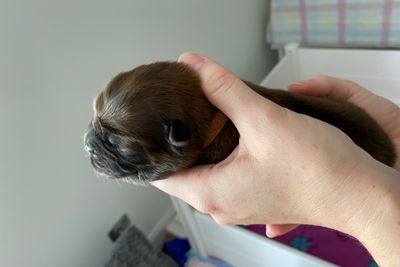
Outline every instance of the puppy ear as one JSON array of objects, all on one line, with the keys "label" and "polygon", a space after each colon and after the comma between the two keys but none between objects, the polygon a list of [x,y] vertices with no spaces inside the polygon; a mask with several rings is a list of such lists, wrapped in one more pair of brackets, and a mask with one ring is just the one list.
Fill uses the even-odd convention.
[{"label": "puppy ear", "polygon": [[167,122],[167,138],[169,143],[174,146],[178,147],[182,147],[186,146],[189,142],[190,138],[190,132],[189,130],[182,121],[178,120],[172,120]]}]

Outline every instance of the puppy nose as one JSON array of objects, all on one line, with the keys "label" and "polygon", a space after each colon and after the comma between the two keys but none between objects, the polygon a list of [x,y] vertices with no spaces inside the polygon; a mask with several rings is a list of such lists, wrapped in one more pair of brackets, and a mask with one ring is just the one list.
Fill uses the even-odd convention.
[{"label": "puppy nose", "polygon": [[89,152],[87,153],[92,153],[94,152],[93,143],[90,133],[89,132],[85,135],[84,140],[84,147],[85,151]]},{"label": "puppy nose", "polygon": [[98,160],[99,159],[99,155],[97,154],[95,149],[92,146],[85,144],[85,149],[94,160]]},{"label": "puppy nose", "polygon": [[84,141],[84,147],[85,151],[86,151],[91,155],[95,154],[94,143],[94,138],[93,131],[91,130],[89,130],[85,136]]},{"label": "puppy nose", "polygon": [[84,147],[85,149],[89,154],[93,154],[94,152],[94,148],[87,144],[86,143]]},{"label": "puppy nose", "polygon": [[89,154],[91,158],[93,158],[95,160],[99,160],[99,155],[97,154],[95,149],[90,144],[86,143],[85,142],[84,148]]}]

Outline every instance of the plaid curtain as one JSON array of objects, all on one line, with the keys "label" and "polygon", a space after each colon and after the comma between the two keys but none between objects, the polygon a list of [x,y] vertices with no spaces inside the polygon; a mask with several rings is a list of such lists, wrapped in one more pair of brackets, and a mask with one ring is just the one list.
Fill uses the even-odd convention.
[{"label": "plaid curtain", "polygon": [[271,10],[270,23],[268,29],[267,40],[271,43],[273,47],[278,48],[290,42],[297,42],[308,45],[315,46],[343,46],[366,47],[400,47],[400,0],[285,0],[271,0]]}]

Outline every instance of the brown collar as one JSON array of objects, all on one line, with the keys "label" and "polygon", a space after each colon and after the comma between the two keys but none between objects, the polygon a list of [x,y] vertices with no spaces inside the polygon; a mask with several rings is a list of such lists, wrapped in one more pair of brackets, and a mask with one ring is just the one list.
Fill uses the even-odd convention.
[{"label": "brown collar", "polygon": [[226,123],[227,119],[226,115],[220,111],[216,113],[216,114],[212,120],[203,145],[203,149],[207,148],[215,139],[219,134],[224,127]]}]

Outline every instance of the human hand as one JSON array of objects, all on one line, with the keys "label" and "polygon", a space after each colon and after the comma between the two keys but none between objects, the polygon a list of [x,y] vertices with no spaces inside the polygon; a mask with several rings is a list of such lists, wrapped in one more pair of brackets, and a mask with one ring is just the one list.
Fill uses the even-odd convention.
[{"label": "human hand", "polygon": [[[395,104],[387,99],[376,95],[352,81],[338,79],[327,76],[318,76],[308,80],[302,81],[289,85],[289,91],[301,94],[316,96],[325,96],[340,100],[348,101],[362,108],[372,117],[377,121],[380,126],[384,129],[391,139],[396,149],[397,155],[400,155],[400,108]],[[269,236],[276,236],[284,234],[296,228],[299,225],[267,225],[266,228]],[[393,168],[400,172],[400,158],[398,157]]]},{"label": "human hand", "polygon": [[185,201],[198,210],[211,215],[220,224],[290,223],[315,224],[344,230],[347,220],[352,216],[357,205],[348,207],[348,196],[352,194],[353,174],[363,160],[373,160],[369,155],[357,146],[342,132],[333,126],[307,116],[293,112],[281,107],[257,94],[231,73],[209,59],[191,54],[186,54],[181,57],[181,61],[190,65],[198,72],[202,81],[204,93],[210,101],[230,118],[240,134],[239,144],[228,158],[217,164],[196,167],[178,172],[168,179],[152,182],[156,187]]},{"label": "human hand", "polygon": [[[327,76],[317,76],[309,80],[302,81],[289,85],[289,91],[301,94],[316,96],[325,96],[340,100],[348,101],[364,109],[385,131],[388,134],[396,148],[397,155],[400,155],[400,108],[395,104],[389,100],[380,96],[376,95],[370,91],[351,81],[347,80],[343,80]],[[396,161],[394,168],[400,172],[400,156]]]}]

